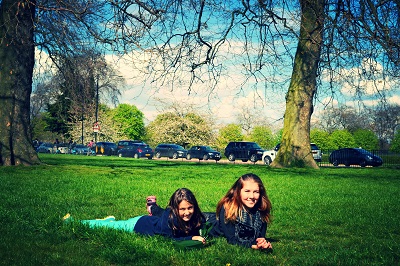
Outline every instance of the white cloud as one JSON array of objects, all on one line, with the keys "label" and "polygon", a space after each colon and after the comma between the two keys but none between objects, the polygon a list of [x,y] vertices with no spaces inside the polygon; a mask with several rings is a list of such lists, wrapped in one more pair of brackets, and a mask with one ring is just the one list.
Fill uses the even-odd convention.
[{"label": "white cloud", "polygon": [[400,105],[400,97],[399,95],[395,95],[389,98],[389,102],[392,104],[396,104]]}]

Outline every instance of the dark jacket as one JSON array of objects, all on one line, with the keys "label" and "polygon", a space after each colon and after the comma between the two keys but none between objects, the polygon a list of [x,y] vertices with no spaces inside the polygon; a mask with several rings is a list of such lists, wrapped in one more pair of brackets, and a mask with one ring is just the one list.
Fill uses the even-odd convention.
[{"label": "dark jacket", "polygon": [[[199,231],[199,227],[191,230],[187,235],[184,231],[179,230],[173,231],[171,226],[169,223],[169,215],[171,211],[168,207],[162,214],[161,216],[144,216],[139,219],[134,227],[134,231],[138,233],[152,236],[155,235],[161,235],[172,238],[176,240],[191,240],[192,236],[196,236],[200,235]],[[177,219],[178,218],[174,217],[173,222],[177,225]]]},{"label": "dark jacket", "polygon": [[229,222],[225,223],[225,208],[222,208],[218,218],[211,233],[214,236],[223,236],[227,239],[228,243],[233,244],[240,245],[246,247],[250,247],[256,244],[256,238],[265,238],[267,227],[267,223],[261,221],[260,213],[256,210],[254,210],[249,214],[243,211],[243,220],[238,219],[234,222]]}]

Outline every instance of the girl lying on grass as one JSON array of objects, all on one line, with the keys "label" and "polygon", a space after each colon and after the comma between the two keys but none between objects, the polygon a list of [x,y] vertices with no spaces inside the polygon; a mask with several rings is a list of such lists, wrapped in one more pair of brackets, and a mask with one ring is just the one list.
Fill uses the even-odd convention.
[{"label": "girl lying on grass", "polygon": [[271,203],[266,193],[266,190],[261,180],[257,175],[249,173],[242,176],[236,181],[226,194],[219,202],[217,206],[216,217],[216,223],[212,231],[212,235],[220,235],[225,237],[230,244],[235,244],[260,250],[264,250],[268,252],[272,252],[272,244],[265,238],[267,227],[267,223],[270,222]]},{"label": "girl lying on grass", "polygon": [[[192,192],[186,188],[180,188],[174,192],[170,199],[168,206],[162,213],[161,216],[139,216],[125,220],[115,220],[115,217],[110,216],[103,219],[87,220],[80,221],[92,228],[100,227],[104,227],[138,233],[151,236],[156,235],[162,235],[177,240],[194,240],[202,242],[204,244],[206,243],[205,239],[201,237],[199,231],[204,221],[204,217],[201,212],[196,199]],[[67,221],[72,218],[68,213],[63,219]]]},{"label": "girl lying on grass", "polygon": [[[222,236],[226,238],[229,243],[266,251],[272,253],[272,244],[265,238],[267,227],[267,223],[270,222],[271,203],[266,193],[266,190],[260,178],[257,175],[249,173],[242,176],[236,181],[224,197],[218,202],[216,214],[208,212],[202,213],[213,226],[210,232],[210,236]],[[160,216],[164,210],[156,204],[156,196],[149,196],[147,199],[147,208],[149,215],[156,216]]]}]

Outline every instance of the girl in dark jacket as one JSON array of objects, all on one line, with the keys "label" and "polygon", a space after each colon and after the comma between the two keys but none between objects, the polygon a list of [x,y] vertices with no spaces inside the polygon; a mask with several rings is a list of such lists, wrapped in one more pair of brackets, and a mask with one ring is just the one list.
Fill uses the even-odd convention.
[{"label": "girl in dark jacket", "polygon": [[257,175],[249,173],[242,176],[236,181],[226,194],[219,202],[217,206],[216,217],[217,219],[213,229],[213,235],[220,235],[225,237],[230,244],[235,244],[261,250],[272,251],[272,244],[265,238],[268,222],[270,222],[271,203],[266,193],[266,190],[261,180]]},{"label": "girl in dark jacket", "polygon": [[[89,220],[84,220],[81,222],[93,227],[105,227],[148,235],[161,235],[172,238],[176,240],[195,240],[200,241],[205,245],[205,239],[200,236],[199,230],[201,227],[204,220],[204,217],[201,212],[196,199],[192,192],[186,188],[180,188],[174,192],[170,199],[168,206],[160,216],[139,216],[125,220],[115,220],[115,217],[110,216],[103,219]],[[67,214],[64,219],[65,220],[72,218]]]}]

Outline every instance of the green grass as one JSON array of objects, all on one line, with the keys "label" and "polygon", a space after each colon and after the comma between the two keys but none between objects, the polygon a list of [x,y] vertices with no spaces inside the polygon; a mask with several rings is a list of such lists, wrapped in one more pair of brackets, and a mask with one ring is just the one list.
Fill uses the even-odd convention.
[{"label": "green grass", "polygon": [[[183,160],[141,160],[113,157],[96,157],[65,155],[40,155],[44,165],[29,167],[0,167],[0,265],[228,265],[400,265],[400,171],[395,169],[377,168],[323,168],[319,170],[307,169],[273,169],[260,165],[247,164],[243,165],[187,162]],[[188,187],[194,192],[203,211],[214,211],[218,200],[223,196],[238,176],[248,172],[258,174],[263,180],[273,205],[273,221],[266,235],[273,241],[274,253],[268,254],[227,244],[223,238],[213,239],[208,247],[200,250],[182,251],[175,248],[170,240],[159,236],[151,237],[104,229],[92,230],[76,222],[65,226],[60,218],[69,211],[75,219],[90,219],[113,215],[120,219],[145,214],[145,196],[152,194],[157,195],[159,205],[165,206],[171,194],[179,187]]]}]

